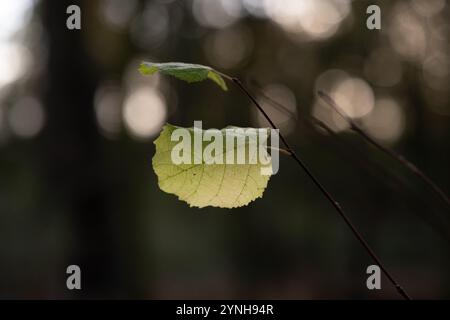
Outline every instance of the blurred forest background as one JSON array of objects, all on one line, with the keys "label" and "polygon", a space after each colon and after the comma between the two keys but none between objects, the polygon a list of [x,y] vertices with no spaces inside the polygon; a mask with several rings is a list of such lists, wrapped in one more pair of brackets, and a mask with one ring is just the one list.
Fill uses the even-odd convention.
[{"label": "blurred forest background", "polygon": [[[241,209],[229,210],[214,208],[196,209],[159,190],[150,162],[154,152],[153,141],[166,121],[183,126],[192,126],[194,120],[203,120],[203,127],[248,126],[268,126],[234,85],[225,94],[211,82],[190,85],[167,77],[142,77],[137,70],[141,60],[160,62],[175,61],[205,64],[249,82],[257,80],[259,87],[249,85],[299,154],[334,195],[388,267],[413,298],[450,298],[450,214],[447,206],[417,178],[347,129],[349,125],[316,98],[318,88],[330,94],[371,136],[412,160],[447,192],[450,188],[450,2],[445,0],[376,1],[354,0],[184,0],[107,0],[73,1],[16,0],[0,2],[0,298],[117,298],[163,299],[170,298],[365,299],[400,298],[385,277],[379,292],[366,289],[366,268],[373,263],[324,197],[289,157],[282,157],[279,173],[272,178],[262,198]],[[73,263],[82,269],[82,291],[71,291],[66,288],[66,268]],[[372,3],[381,7],[382,30],[366,29],[366,7]],[[81,6],[81,31],[66,29],[66,8],[73,3]],[[328,124],[336,132],[331,135],[307,123],[314,116]],[[280,112],[261,96],[261,92],[288,107],[296,116]]]}]

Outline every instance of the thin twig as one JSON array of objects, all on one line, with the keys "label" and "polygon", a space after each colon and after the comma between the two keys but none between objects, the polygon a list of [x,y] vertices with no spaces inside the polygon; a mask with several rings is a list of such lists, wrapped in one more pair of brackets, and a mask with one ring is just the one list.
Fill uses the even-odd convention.
[{"label": "thin twig", "polygon": [[274,150],[286,155],[291,156],[291,152],[288,150],[281,148],[277,148],[272,146],[268,147],[272,150]]},{"label": "thin twig", "polygon": [[349,123],[350,129],[357,133],[364,139],[371,144],[386,154],[400,163],[400,164],[408,169],[425,182],[427,186],[437,194],[447,205],[450,209],[450,201],[448,197],[442,189],[429,177],[421,170],[415,165],[408,160],[403,156],[388,148],[383,146],[377,142],[371,137],[348,116],[337,104],[331,97],[322,91],[318,91],[318,96],[330,106],[344,119]]},{"label": "thin twig", "polygon": [[[277,101],[266,94],[256,80],[251,79],[249,83],[258,90],[258,94],[269,102],[269,105],[274,107],[279,111],[297,118],[309,128],[316,132],[318,127],[323,130],[329,135],[333,136],[338,141],[341,137],[326,124],[314,116],[310,117],[302,116],[299,117],[278,101]],[[366,155],[360,150],[356,148],[359,153],[357,157],[352,157],[348,152],[341,153],[341,156],[343,156],[350,161],[362,167],[367,171],[373,172],[370,167],[378,167],[380,166],[368,159]],[[445,240],[450,241],[449,235],[443,224],[448,225],[447,221],[433,221],[429,219],[429,215],[424,215],[421,210],[418,215],[423,220],[434,230],[444,238]],[[391,173],[387,176],[391,177],[393,183],[397,186],[401,185],[406,188],[406,186],[397,175]],[[379,174],[374,177],[380,178]],[[413,204],[408,202],[409,206]],[[369,163],[369,167],[366,163],[365,162]]]},{"label": "thin twig", "polygon": [[[295,153],[281,133],[279,133],[279,137],[284,145],[290,153],[290,156],[295,160],[308,176],[324,195],[336,210],[338,213],[367,252],[380,268],[399,293],[403,298],[409,300],[411,299],[404,289],[399,285],[388,271],[380,260],[359,232],[345,213],[338,202],[334,198],[318,180],[312,172],[300,158]],[[277,127],[264,110],[253,95],[249,92],[238,78],[228,76],[224,75],[227,79],[231,79],[245,94],[259,110],[274,129],[278,129]]]},{"label": "thin twig", "polygon": [[265,93],[261,85],[255,80],[250,78],[249,80],[249,84],[257,89],[260,95],[264,98],[269,101],[271,106],[272,106],[279,111],[287,115],[296,120],[298,119],[297,113],[290,110],[286,107],[277,101],[273,99]]}]

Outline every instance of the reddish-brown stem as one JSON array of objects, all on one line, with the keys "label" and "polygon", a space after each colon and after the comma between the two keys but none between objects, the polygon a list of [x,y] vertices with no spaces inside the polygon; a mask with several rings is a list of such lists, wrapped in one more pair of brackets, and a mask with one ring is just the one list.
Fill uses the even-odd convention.
[{"label": "reddish-brown stem", "polygon": [[[322,184],[318,180],[312,172],[300,158],[296,154],[282,134],[278,130],[280,138],[290,155],[299,165],[327,199],[335,209],[344,221],[358,241],[359,241],[366,251],[380,268],[402,297],[407,300],[411,299],[405,291],[397,282],[384,266],[381,261],[357,229],[343,210],[340,205]],[[244,93],[263,115],[273,129],[278,129],[277,127],[258,102],[254,96],[249,92],[238,78],[223,75],[228,79],[234,82],[240,89]]]},{"label": "reddish-brown stem", "polygon": [[448,197],[440,187],[429,177],[421,170],[415,165],[401,155],[390,149],[380,144],[371,137],[348,116],[337,104],[331,97],[322,91],[318,91],[318,96],[325,102],[334,110],[344,119],[349,123],[350,129],[357,133],[365,140],[369,143],[389,156],[397,161],[425,182],[425,184],[439,196],[446,204],[450,209],[450,201]]}]

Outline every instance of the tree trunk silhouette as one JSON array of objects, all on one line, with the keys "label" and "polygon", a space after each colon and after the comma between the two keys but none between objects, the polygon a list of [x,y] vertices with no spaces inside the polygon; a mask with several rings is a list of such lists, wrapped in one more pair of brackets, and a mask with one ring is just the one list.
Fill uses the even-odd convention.
[{"label": "tree trunk silhouette", "polygon": [[108,223],[108,209],[107,205],[108,187],[101,174],[100,149],[101,140],[96,127],[93,105],[95,91],[98,81],[98,76],[83,47],[83,30],[68,30],[66,26],[66,8],[77,1],[45,1],[41,2],[42,18],[48,43],[47,90],[44,95],[44,103],[47,109],[47,126],[45,130],[43,159],[46,178],[54,195],[54,199],[65,204],[65,210],[60,214],[67,214],[73,241],[61,271],[61,291],[67,290],[65,286],[66,269],[68,265],[75,264],[81,266],[82,288],[80,292],[72,291],[67,293],[83,298],[108,297],[114,294],[111,290],[114,286],[114,278],[112,272],[114,257],[112,230]]}]

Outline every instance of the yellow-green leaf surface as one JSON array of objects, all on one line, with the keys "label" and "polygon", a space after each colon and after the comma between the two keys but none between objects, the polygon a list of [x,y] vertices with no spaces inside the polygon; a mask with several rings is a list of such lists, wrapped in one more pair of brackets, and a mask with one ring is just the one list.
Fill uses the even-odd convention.
[{"label": "yellow-green leaf surface", "polygon": [[208,79],[212,80],[224,90],[227,91],[227,87],[225,82],[221,75],[216,71],[210,67],[196,64],[191,64],[175,62],[159,63],[146,62],[142,62],[138,70],[144,75],[152,75],[157,72],[164,74],[173,76],[179,79],[190,83],[202,81]]},{"label": "yellow-green leaf surface", "polygon": [[[154,142],[156,146],[156,152],[152,160],[153,168],[158,178],[159,187],[165,192],[176,195],[191,206],[201,208],[207,206],[230,208],[241,207],[262,196],[271,175],[261,175],[261,167],[271,167],[271,163],[263,165],[258,160],[256,164],[249,164],[249,160],[242,164],[207,164],[203,161],[199,164],[173,164],[171,157],[172,148],[180,142],[171,140],[172,132],[178,127],[166,123],[160,135]],[[223,136],[230,135],[224,128],[220,131]],[[252,153],[246,152],[249,158],[257,155]],[[202,149],[203,149],[211,142],[203,142]],[[226,157],[225,143],[224,143],[223,153]],[[193,128],[188,129],[193,133]],[[249,150],[246,145],[245,150]],[[249,138],[246,142],[248,145]]]}]

